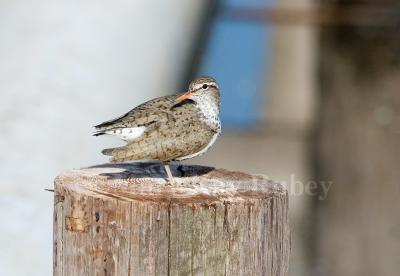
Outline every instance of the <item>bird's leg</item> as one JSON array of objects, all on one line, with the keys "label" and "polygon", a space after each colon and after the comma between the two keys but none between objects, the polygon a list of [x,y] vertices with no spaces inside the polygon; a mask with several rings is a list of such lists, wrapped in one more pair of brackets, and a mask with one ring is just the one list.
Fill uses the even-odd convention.
[{"label": "bird's leg", "polygon": [[169,164],[168,162],[163,162],[164,168],[167,174],[168,178],[169,185],[176,183],[174,181],[174,179],[170,169]]}]

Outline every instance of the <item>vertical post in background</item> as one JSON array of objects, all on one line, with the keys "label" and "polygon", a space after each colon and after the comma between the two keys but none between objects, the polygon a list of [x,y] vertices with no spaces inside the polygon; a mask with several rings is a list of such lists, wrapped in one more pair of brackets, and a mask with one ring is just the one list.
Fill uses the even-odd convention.
[{"label": "vertical post in background", "polygon": [[[400,203],[399,199],[400,159],[400,90],[400,47],[398,37],[398,19],[393,21],[393,16],[400,13],[398,1],[386,1],[380,5],[376,5],[376,1],[363,1],[361,12],[349,18],[356,20],[367,11],[377,15],[367,18],[370,25],[364,26],[336,26],[324,29],[321,33],[320,47],[320,73],[321,99],[317,132],[316,173],[320,180],[333,182],[327,199],[317,203],[318,209],[317,249],[314,264],[320,275],[364,275],[398,275],[400,241],[399,236],[400,222],[399,217]],[[346,5],[337,6],[345,11],[348,5],[358,5],[359,1],[346,1]]]}]

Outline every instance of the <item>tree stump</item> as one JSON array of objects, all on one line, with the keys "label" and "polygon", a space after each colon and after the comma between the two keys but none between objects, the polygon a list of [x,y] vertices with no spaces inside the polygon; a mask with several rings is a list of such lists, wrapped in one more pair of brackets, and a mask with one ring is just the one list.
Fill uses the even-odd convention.
[{"label": "tree stump", "polygon": [[129,164],[106,164],[67,172],[57,177],[55,181],[54,224],[54,275],[203,275],[287,275],[290,246],[290,235],[288,223],[288,195],[286,189],[279,184],[263,176],[254,176],[243,173],[200,166],[175,165],[171,167],[177,183],[168,187],[162,165],[158,163],[133,163]]}]

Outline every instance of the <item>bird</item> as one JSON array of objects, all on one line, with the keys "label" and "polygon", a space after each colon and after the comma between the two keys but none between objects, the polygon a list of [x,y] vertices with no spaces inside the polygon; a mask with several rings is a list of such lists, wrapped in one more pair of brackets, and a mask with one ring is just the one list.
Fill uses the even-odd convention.
[{"label": "bird", "polygon": [[192,158],[203,154],[214,144],[221,132],[221,122],[219,117],[220,109],[220,90],[215,78],[204,76],[191,81],[187,92],[155,98],[141,104],[119,117],[94,126],[95,130],[94,136],[107,135],[116,136],[127,142],[125,146],[103,149],[102,154],[112,157],[110,161],[114,163],[135,160],[158,160],[163,163],[169,184],[174,184],[174,179],[169,165],[170,161],[179,161]]}]

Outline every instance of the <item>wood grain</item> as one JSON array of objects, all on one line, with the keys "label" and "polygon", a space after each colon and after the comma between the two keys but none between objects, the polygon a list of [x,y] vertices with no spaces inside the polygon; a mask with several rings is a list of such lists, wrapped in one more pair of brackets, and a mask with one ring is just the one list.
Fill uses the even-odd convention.
[{"label": "wood grain", "polygon": [[107,164],[66,172],[55,179],[54,228],[54,275],[269,275],[287,275],[290,246],[290,233],[288,223],[288,192],[279,184],[263,176],[258,176],[201,166],[171,166],[176,182],[175,186],[167,186],[162,165],[158,163],[132,163],[128,164]]}]

